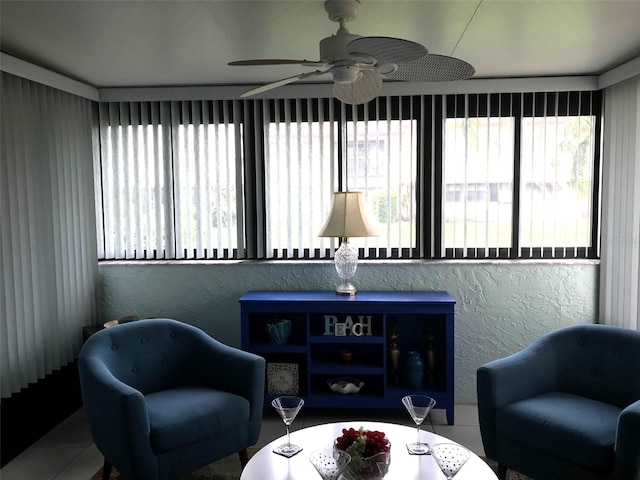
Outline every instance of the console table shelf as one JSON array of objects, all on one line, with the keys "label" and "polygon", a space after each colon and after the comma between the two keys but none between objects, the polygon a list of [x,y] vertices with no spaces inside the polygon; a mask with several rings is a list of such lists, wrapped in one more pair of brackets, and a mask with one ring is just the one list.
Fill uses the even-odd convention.
[{"label": "console table shelf", "polygon": [[[437,401],[436,408],[446,408],[448,424],[454,424],[454,321],[455,301],[447,292],[359,292],[354,296],[340,296],[332,292],[268,291],[251,291],[241,297],[241,341],[243,349],[263,356],[267,362],[267,389],[265,403],[278,395],[290,393],[302,396],[309,407],[351,408],[402,408],[401,396],[414,393],[432,396]],[[417,351],[424,362],[424,374],[419,388],[411,388],[406,377],[405,361],[409,351]],[[365,383],[358,393],[343,394],[329,390],[328,380],[342,377],[355,378]],[[284,319],[291,321],[290,335],[285,343],[271,343],[266,326]],[[391,352],[394,338],[400,354],[398,368],[394,371]],[[342,350],[349,350],[351,359],[344,358]]]}]

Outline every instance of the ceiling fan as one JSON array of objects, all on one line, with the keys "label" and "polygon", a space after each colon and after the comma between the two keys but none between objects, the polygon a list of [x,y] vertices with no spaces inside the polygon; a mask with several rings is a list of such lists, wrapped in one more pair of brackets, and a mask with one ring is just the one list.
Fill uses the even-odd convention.
[{"label": "ceiling fan", "polygon": [[331,74],[334,82],[334,95],[342,102],[356,105],[366,103],[377,97],[381,92],[383,79],[417,82],[437,82],[469,79],[475,72],[474,68],[465,61],[449,56],[430,54],[424,46],[411,41],[397,38],[376,36],[362,36],[350,33],[344,25],[354,19],[360,4],[360,0],[325,0],[324,7],[331,21],[337,22],[339,26],[337,33],[320,41],[320,61],[276,59],[265,59],[234,61],[228,64],[236,66],[279,65],[297,65],[319,68],[316,70],[303,73],[255,88],[242,94],[241,97],[248,97],[298,81],[326,74]]}]

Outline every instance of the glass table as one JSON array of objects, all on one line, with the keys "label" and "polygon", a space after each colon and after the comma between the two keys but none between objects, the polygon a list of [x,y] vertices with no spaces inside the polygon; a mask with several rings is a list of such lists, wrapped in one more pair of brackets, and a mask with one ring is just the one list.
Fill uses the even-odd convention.
[{"label": "glass table", "polygon": [[[422,479],[441,480],[445,478],[436,464],[431,455],[410,455],[405,445],[416,440],[416,427],[389,423],[358,421],[339,423],[330,423],[304,428],[291,433],[291,441],[303,447],[302,451],[289,459],[273,453],[273,449],[282,443],[286,438],[278,438],[261,449],[251,458],[241,474],[241,480],[306,480],[321,479],[309,460],[309,455],[318,448],[331,447],[335,439],[342,434],[342,428],[353,428],[357,429],[361,426],[368,430],[376,430],[384,432],[391,443],[391,464],[384,480],[415,480]],[[471,452],[471,456],[454,480],[494,480],[498,478],[492,470],[480,457]],[[421,431],[421,441],[433,445],[439,443],[452,443],[448,438],[426,431]]]}]

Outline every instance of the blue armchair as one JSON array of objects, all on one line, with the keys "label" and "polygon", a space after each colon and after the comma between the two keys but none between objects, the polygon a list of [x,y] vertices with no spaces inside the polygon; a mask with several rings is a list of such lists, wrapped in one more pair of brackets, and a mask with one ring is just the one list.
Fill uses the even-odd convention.
[{"label": "blue armchair", "polygon": [[518,353],[480,367],[477,373],[477,390],[480,428],[485,454],[499,464],[498,476],[504,480],[508,467],[538,480],[640,480],[640,332],[611,326],[590,324],[566,327],[546,335]]},{"label": "blue armchair", "polygon": [[128,480],[150,480],[178,478],[219,459],[237,452],[243,467],[247,460],[247,448],[257,442],[261,429],[264,395],[265,363],[263,358],[220,343],[196,327],[170,319],[147,319],[120,325],[97,332],[85,342],[79,356],[79,371],[84,407],[95,444],[105,458],[104,478],[108,478],[112,465]]}]

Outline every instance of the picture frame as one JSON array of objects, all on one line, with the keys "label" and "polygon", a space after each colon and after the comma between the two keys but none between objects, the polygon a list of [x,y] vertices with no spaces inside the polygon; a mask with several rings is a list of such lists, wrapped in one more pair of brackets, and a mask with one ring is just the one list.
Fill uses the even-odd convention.
[{"label": "picture frame", "polygon": [[299,383],[299,365],[296,363],[272,362],[268,362],[266,366],[266,382],[267,394],[275,396],[282,395],[298,395],[300,390]]}]

